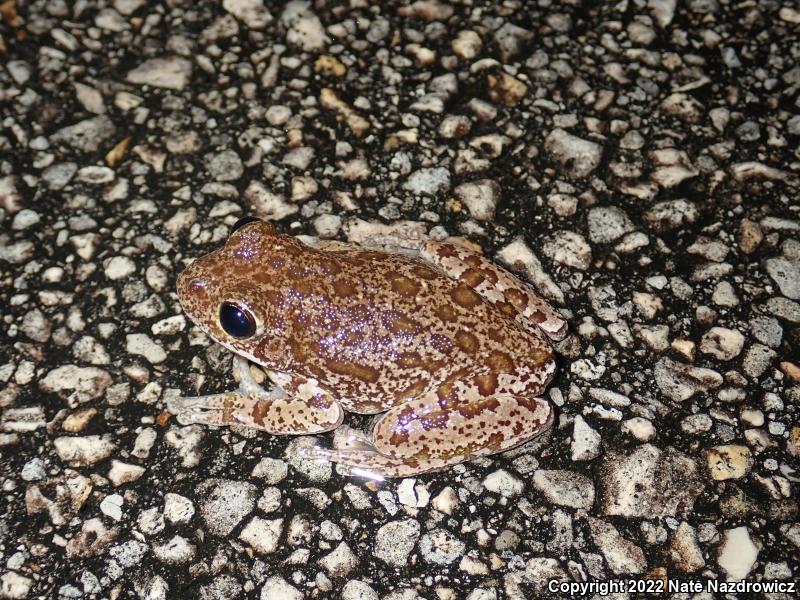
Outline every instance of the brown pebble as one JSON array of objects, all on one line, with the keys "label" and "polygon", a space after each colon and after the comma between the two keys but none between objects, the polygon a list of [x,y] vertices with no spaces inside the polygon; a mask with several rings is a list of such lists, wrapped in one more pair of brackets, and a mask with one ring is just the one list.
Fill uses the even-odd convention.
[{"label": "brown pebble", "polygon": [[740,225],[740,236],[739,245],[742,252],[749,255],[755,251],[761,243],[764,237],[763,233],[759,224],[746,218],[741,220]]},{"label": "brown pebble", "polygon": [[497,75],[488,75],[487,79],[490,99],[495,103],[500,103],[506,106],[515,106],[524,98],[528,91],[528,86],[518,79],[504,72]]},{"label": "brown pebble", "polygon": [[780,364],[781,371],[792,381],[796,383],[800,381],[800,366],[794,363],[787,361],[782,361]]}]

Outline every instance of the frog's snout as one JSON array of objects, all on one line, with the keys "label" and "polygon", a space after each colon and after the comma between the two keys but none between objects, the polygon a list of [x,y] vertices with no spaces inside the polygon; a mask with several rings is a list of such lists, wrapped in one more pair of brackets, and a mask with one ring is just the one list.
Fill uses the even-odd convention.
[{"label": "frog's snout", "polygon": [[179,299],[183,302],[186,297],[187,292],[193,285],[194,281],[191,272],[191,266],[183,270],[178,276],[176,284],[176,289]]}]

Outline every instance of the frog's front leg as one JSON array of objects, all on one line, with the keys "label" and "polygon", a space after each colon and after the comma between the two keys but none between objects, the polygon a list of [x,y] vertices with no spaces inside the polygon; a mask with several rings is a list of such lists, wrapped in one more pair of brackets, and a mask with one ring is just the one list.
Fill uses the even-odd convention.
[{"label": "frog's front leg", "polygon": [[198,397],[182,397],[168,401],[167,410],[177,416],[179,422],[183,424],[197,423],[211,425],[228,425],[237,424],[251,427],[274,434],[314,434],[332,430],[340,425],[344,417],[344,411],[338,403],[312,380],[276,371],[267,371],[268,376],[277,385],[274,390],[267,391],[256,382],[251,373],[248,361],[236,355],[233,367],[240,382],[239,388],[234,391]]},{"label": "frog's front leg", "polygon": [[473,458],[505,451],[528,441],[549,430],[553,421],[553,412],[548,402],[541,398],[530,398],[508,393],[496,393],[486,396],[480,391],[494,375],[483,375],[464,381],[449,382],[415,400],[389,410],[376,424],[373,433],[373,448],[343,449],[328,450],[316,448],[310,452],[313,457],[346,465],[352,474],[380,479],[388,477],[407,477],[457,464]]}]

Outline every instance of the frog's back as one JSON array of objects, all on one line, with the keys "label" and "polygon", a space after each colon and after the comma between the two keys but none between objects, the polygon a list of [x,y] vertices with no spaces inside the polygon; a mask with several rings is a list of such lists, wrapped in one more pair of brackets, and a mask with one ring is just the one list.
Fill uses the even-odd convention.
[{"label": "frog's back", "polygon": [[294,284],[286,282],[287,294],[302,298],[302,309],[292,311],[295,315],[292,331],[291,368],[315,377],[342,396],[346,409],[361,412],[376,412],[404,402],[459,372],[474,374],[485,372],[535,376],[542,366],[552,361],[552,351],[547,341],[522,328],[515,320],[513,307],[488,303],[466,283],[455,280],[428,264],[407,256],[360,249],[345,249],[335,252],[315,252],[302,258],[307,267],[295,265],[304,275]]}]

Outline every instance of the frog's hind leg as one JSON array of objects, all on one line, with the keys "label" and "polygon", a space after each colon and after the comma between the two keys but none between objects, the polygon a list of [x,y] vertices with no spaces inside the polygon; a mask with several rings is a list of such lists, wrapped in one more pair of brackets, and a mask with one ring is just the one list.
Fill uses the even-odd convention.
[{"label": "frog's hind leg", "polygon": [[567,333],[567,322],[562,315],[528,285],[508,271],[481,255],[465,247],[446,241],[441,241],[391,234],[383,234],[359,240],[362,246],[381,249],[418,258],[439,268],[452,278],[466,283],[487,301],[516,316],[520,325],[536,334],[541,332],[554,341],[563,340]]},{"label": "frog's hind leg", "polygon": [[451,243],[430,240],[424,244],[420,251],[421,258],[437,266],[453,278],[464,282],[477,292],[487,301],[498,306],[505,312],[515,315],[518,322],[527,329],[537,328],[553,341],[563,340],[567,333],[567,322],[564,317],[528,285],[503,268],[493,263],[486,258],[468,249]]},{"label": "frog's hind leg", "polygon": [[415,258],[420,257],[426,244],[430,240],[418,236],[411,232],[407,236],[397,232],[385,232],[361,237],[356,239],[358,245],[364,248],[379,250],[396,254],[401,254]]},{"label": "frog's hind leg", "polygon": [[277,434],[308,434],[326,432],[338,427],[344,417],[344,411],[333,398],[312,381],[279,372],[268,371],[268,375],[278,385],[275,389],[267,391],[256,382],[251,373],[248,362],[239,356],[234,359],[234,370],[240,381],[240,387],[234,391],[204,396],[175,398],[167,402],[167,410],[176,415],[179,422],[183,424],[194,423],[219,426],[238,424]]},{"label": "frog's hind leg", "polygon": [[418,399],[388,411],[376,424],[373,434],[374,448],[330,450],[315,448],[306,451],[312,458],[339,463],[348,467],[349,474],[378,479],[411,476],[457,464],[476,457],[506,451],[532,439],[549,430],[553,422],[553,412],[548,402],[540,398],[529,398],[508,394],[499,394],[479,399],[474,398],[442,408],[437,392],[431,392]]}]

